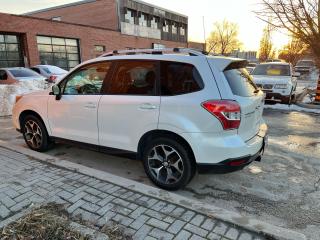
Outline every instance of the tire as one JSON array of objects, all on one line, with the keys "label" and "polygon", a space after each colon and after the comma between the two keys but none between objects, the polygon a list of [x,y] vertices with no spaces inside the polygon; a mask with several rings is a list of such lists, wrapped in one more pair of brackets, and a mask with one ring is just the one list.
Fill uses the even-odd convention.
[{"label": "tire", "polygon": [[194,168],[193,170],[192,157],[188,150],[184,145],[179,142],[168,138],[160,137],[155,139],[148,142],[143,151],[142,156],[144,168],[146,173],[152,182],[159,187],[168,190],[177,190],[186,186],[193,176],[195,172]]},{"label": "tire", "polygon": [[33,115],[28,115],[23,119],[22,124],[22,131],[24,139],[29,148],[36,151],[40,152],[44,152],[48,150],[52,145],[52,143],[49,138],[46,128],[41,120],[37,117]]},{"label": "tire", "polygon": [[282,97],[281,99],[281,103],[284,104],[290,104],[290,96],[285,96],[287,97]]}]

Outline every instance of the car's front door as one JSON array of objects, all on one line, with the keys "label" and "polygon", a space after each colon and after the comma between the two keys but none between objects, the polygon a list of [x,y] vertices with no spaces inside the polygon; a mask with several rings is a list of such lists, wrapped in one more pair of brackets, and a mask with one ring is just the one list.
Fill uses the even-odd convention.
[{"label": "car's front door", "polygon": [[101,91],[103,82],[110,68],[111,64],[110,62],[99,62],[97,63],[89,64],[82,67],[75,71],[60,83],[59,85],[62,92],[61,99],[56,100],[56,96],[51,96],[48,102],[48,117],[52,136],[96,145],[98,144],[98,137],[97,114],[99,101],[101,97]]},{"label": "car's front door", "polygon": [[99,139],[100,145],[114,148],[132,151],[136,151],[139,140],[143,134],[151,130],[157,129],[158,125],[160,102],[160,97],[157,93],[158,71],[158,61],[136,60],[127,60],[115,62],[115,67],[111,83],[104,85],[108,86],[105,90],[105,92],[100,101],[98,113],[98,117]]}]

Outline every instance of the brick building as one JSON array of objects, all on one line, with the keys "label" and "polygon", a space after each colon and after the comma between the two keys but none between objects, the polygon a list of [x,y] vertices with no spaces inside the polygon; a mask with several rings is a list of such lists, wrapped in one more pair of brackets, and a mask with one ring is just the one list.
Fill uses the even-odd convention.
[{"label": "brick building", "polygon": [[50,64],[59,66],[69,70],[81,62],[95,57],[106,51],[116,49],[147,48],[176,47],[189,47],[203,49],[203,44],[188,42],[188,17],[184,15],[136,0],[87,0],[32,12],[22,15],[16,15],[0,13],[0,67],[23,66],[30,66],[38,64]]}]

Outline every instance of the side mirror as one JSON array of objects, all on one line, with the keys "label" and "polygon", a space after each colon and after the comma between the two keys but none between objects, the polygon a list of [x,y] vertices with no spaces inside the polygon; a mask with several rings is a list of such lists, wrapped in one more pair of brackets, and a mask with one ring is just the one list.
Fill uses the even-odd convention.
[{"label": "side mirror", "polygon": [[300,77],[301,75],[302,74],[298,72],[294,72],[293,75],[293,77]]},{"label": "side mirror", "polygon": [[53,85],[52,88],[52,94],[56,96],[56,100],[60,100],[62,95],[61,93],[61,89],[60,89],[59,85]]}]

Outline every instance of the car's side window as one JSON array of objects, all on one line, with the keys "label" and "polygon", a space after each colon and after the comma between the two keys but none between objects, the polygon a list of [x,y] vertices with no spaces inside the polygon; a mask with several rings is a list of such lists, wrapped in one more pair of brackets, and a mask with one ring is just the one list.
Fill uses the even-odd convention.
[{"label": "car's side window", "polygon": [[63,92],[64,95],[81,95],[100,94],[103,82],[108,73],[111,67],[112,63],[110,62],[100,62],[98,63],[90,64],[82,67],[70,75],[63,83],[62,89],[64,89]]},{"label": "car's side window", "polygon": [[7,80],[8,77],[6,71],[2,70],[0,70],[0,80]]},{"label": "car's side window", "polygon": [[35,67],[34,67],[30,69],[38,73],[39,74],[41,74],[40,69],[39,69]]},{"label": "car's side window", "polygon": [[166,61],[162,61],[160,67],[161,65],[161,73],[160,77],[161,85],[161,96],[170,96],[190,93],[194,92],[199,91],[204,88],[204,84],[202,79],[196,67],[191,64],[175,62]]},{"label": "car's side window", "polygon": [[138,60],[133,61],[121,61],[117,62],[116,70],[113,75],[112,83],[107,91],[108,94],[119,95],[135,95],[154,96],[156,93],[156,89],[158,62],[156,61]]}]

